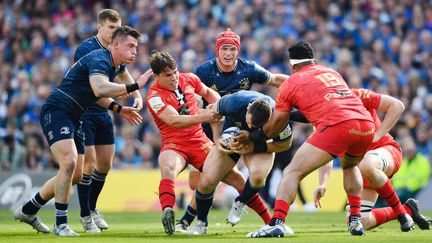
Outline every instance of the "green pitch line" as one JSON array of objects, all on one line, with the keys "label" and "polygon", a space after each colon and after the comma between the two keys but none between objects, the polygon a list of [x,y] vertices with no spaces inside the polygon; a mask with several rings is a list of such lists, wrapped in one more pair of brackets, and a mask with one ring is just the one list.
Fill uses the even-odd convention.
[{"label": "green pitch line", "polygon": [[[345,213],[291,213],[287,219],[287,224],[295,231],[294,235],[283,238],[261,239],[248,239],[244,236],[249,232],[257,230],[262,224],[261,219],[252,212],[244,215],[242,221],[234,227],[225,223],[225,218],[228,211],[212,210],[209,216],[210,222],[208,235],[200,236],[176,235],[166,237],[160,219],[161,213],[104,213],[105,217],[111,228],[99,234],[85,234],[79,222],[79,212],[69,212],[69,223],[74,230],[80,233],[81,237],[71,238],[61,238],[55,237],[50,234],[37,234],[29,225],[13,220],[13,213],[6,211],[0,211],[0,242],[71,242],[82,243],[87,242],[104,243],[119,242],[123,243],[134,242],[183,242],[188,243],[215,242],[219,243],[228,242],[238,243],[243,242],[326,242],[408,242],[431,242],[432,236],[432,231],[422,231],[417,228],[413,232],[401,233],[397,222],[392,222],[370,231],[363,237],[349,236],[345,224]],[[51,228],[55,221],[54,212],[48,211],[41,211],[39,215]],[[180,218],[182,211],[178,209],[176,217]],[[432,212],[425,213],[431,217]]]}]

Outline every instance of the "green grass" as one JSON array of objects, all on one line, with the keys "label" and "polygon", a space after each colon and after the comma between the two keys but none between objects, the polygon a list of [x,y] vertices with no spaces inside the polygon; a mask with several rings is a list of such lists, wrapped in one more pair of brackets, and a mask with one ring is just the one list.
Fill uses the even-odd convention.
[{"label": "green grass", "polygon": [[[82,232],[82,227],[79,222],[79,214],[75,212],[69,212],[69,222],[72,228],[82,234],[80,237],[60,239],[49,234],[37,234],[29,225],[13,220],[12,212],[0,211],[0,242],[60,242],[102,242],[106,243],[115,242],[186,242],[190,243],[201,242],[269,242],[284,241],[307,242],[412,242],[431,242],[432,236],[432,231],[422,231],[417,228],[413,232],[401,233],[397,222],[391,222],[369,232],[363,237],[349,236],[345,224],[345,218],[344,213],[291,213],[287,219],[287,224],[296,232],[293,236],[277,239],[248,239],[244,236],[249,232],[257,230],[261,225],[261,220],[252,212],[244,215],[242,221],[234,227],[225,223],[226,211],[212,210],[209,216],[210,223],[207,235],[201,236],[176,235],[170,236],[165,235],[160,219],[161,213],[105,213],[105,217],[110,226],[108,230],[98,234],[87,234]],[[48,211],[41,211],[39,215],[50,227],[54,222],[54,212]],[[181,216],[182,210],[177,210],[177,218]]]}]

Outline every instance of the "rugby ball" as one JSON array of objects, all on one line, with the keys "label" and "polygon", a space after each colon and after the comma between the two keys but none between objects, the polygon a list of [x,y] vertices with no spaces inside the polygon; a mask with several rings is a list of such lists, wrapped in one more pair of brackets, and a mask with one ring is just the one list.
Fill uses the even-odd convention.
[{"label": "rugby ball", "polygon": [[232,142],[237,134],[237,133],[240,129],[237,127],[230,127],[226,129],[222,132],[221,138],[224,144],[226,144],[229,149],[229,143]]}]

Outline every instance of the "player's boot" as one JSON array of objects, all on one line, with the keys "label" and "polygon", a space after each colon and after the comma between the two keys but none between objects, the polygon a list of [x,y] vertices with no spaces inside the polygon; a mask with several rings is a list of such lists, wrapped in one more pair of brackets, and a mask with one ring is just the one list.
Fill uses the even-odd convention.
[{"label": "player's boot", "polygon": [[252,232],[247,234],[246,237],[251,238],[260,238],[279,237],[284,237],[285,235],[286,230],[285,229],[284,224],[278,224],[274,226],[266,225],[265,225],[258,230],[259,231]]},{"label": "player's boot", "polygon": [[83,217],[82,216],[80,220],[85,232],[90,233],[100,233],[101,231],[98,227],[93,220],[91,215]]},{"label": "player's boot", "polygon": [[34,228],[37,232],[48,233],[50,232],[50,230],[48,226],[42,222],[40,218],[38,216],[34,215],[28,215],[22,212],[22,207],[24,206],[20,206],[15,212],[15,220],[20,220],[18,221],[24,222],[28,224]]},{"label": "player's boot", "polygon": [[188,222],[185,220],[181,220],[180,222],[179,220],[175,226],[175,232],[186,233],[187,233],[187,229],[189,226]]},{"label": "player's boot", "polygon": [[411,209],[412,213],[412,218],[414,222],[418,225],[420,229],[425,230],[429,230],[431,222],[423,215],[419,212],[418,205],[418,201],[412,198],[410,198],[404,203]]},{"label": "player's boot", "polygon": [[198,219],[196,223],[191,229],[187,230],[187,234],[194,235],[200,235],[207,234],[207,227],[206,223]]},{"label": "player's boot", "polygon": [[363,226],[361,222],[361,217],[357,216],[349,216],[349,223],[348,228],[351,235],[361,236],[365,235],[365,231]]},{"label": "player's boot", "polygon": [[231,224],[233,226],[239,223],[239,222],[244,211],[245,211],[244,208],[246,204],[243,203],[239,201],[235,201],[232,206],[226,220],[226,222]]},{"label": "player's boot", "polygon": [[175,219],[175,215],[174,210],[170,207],[166,207],[163,212],[162,218],[162,222],[165,230],[165,233],[169,235],[173,234],[175,230],[175,224],[174,226]]},{"label": "player's boot", "polygon": [[93,211],[91,211],[91,216],[93,220],[97,227],[101,230],[105,230],[109,227],[107,223],[104,219],[101,213],[96,209]]},{"label": "player's boot", "polygon": [[399,221],[401,230],[402,232],[406,232],[410,231],[414,229],[414,222],[410,215],[408,214],[400,214],[399,216],[398,214],[397,220]]},{"label": "player's boot", "polygon": [[68,225],[68,224],[65,223],[58,226],[57,227],[54,223],[53,231],[53,235],[56,236],[79,236],[79,234],[73,231]]}]

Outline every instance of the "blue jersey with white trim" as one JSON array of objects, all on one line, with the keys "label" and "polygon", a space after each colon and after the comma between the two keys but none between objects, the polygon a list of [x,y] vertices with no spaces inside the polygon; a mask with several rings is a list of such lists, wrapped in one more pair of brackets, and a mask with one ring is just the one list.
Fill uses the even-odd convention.
[{"label": "blue jersey with white trim", "polygon": [[265,69],[253,61],[240,58],[238,58],[236,68],[231,72],[224,72],[219,69],[216,59],[209,60],[198,67],[195,73],[204,84],[217,92],[222,96],[242,90],[250,90],[254,83],[266,84],[270,79],[270,73]]},{"label": "blue jersey with white trim", "polygon": [[[94,36],[92,37],[87,39],[80,43],[80,44],[77,48],[74,55],[74,62],[76,62],[81,58],[91,52],[95,50],[102,49],[107,49],[99,42],[98,37]],[[102,114],[107,112],[107,109],[100,106],[96,104],[90,105],[87,111],[86,110],[87,114]],[[122,64],[119,69],[119,73],[124,72],[126,69],[126,65]]]},{"label": "blue jersey with white trim", "polygon": [[90,76],[95,75],[104,75],[112,82],[120,70],[115,68],[112,58],[111,53],[108,49],[100,49],[91,52],[78,60],[68,71],[60,84],[46,100],[46,104],[67,109],[70,111],[73,116],[80,118],[87,108],[99,99],[94,94],[89,81]]},{"label": "blue jersey with white trim", "polygon": [[262,99],[266,100],[271,106],[274,110],[275,102],[271,97],[255,91],[239,91],[229,95],[224,96],[219,100],[217,109],[221,115],[225,116],[225,120],[224,129],[232,126],[236,126],[243,130],[250,130],[246,122],[246,117],[247,109],[248,105],[252,103],[257,100]]}]

